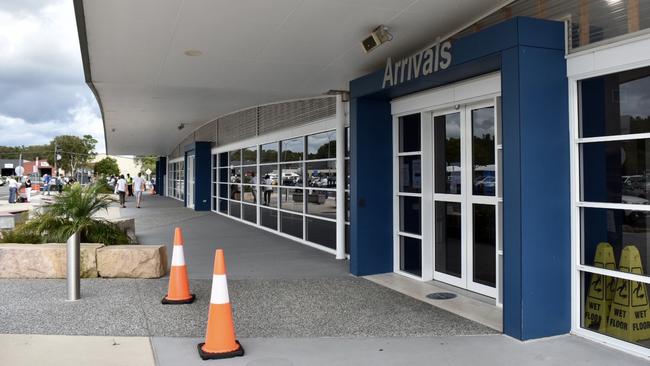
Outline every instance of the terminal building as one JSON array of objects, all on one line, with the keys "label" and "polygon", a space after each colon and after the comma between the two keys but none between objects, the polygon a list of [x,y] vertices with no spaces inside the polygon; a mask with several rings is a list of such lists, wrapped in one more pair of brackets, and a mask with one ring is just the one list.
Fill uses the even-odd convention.
[{"label": "terminal building", "polygon": [[[173,1],[107,2],[75,0],[75,6],[86,79],[101,106],[109,154],[157,154],[157,193],[180,201],[190,209],[208,211],[261,228],[349,261],[351,275],[362,276],[394,272],[408,281],[442,283],[482,298],[499,311],[502,332],[523,341],[569,333],[650,358],[650,312],[647,288],[650,263],[650,156],[645,146],[650,146],[650,3],[638,0],[394,1],[277,1],[225,2]],[[373,38],[378,47],[365,53],[360,43],[377,26],[387,26],[388,39]]]}]

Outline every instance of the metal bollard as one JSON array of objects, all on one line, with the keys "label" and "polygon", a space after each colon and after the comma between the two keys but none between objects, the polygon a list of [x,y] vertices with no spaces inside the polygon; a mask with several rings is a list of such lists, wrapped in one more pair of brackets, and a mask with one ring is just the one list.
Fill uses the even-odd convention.
[{"label": "metal bollard", "polygon": [[77,232],[69,237],[67,240],[67,301],[75,301],[80,299],[80,234]]}]

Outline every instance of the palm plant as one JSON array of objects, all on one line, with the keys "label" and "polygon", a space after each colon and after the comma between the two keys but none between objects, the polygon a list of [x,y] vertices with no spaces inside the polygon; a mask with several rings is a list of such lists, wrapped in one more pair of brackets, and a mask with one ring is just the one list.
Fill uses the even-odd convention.
[{"label": "palm plant", "polygon": [[79,231],[82,242],[90,242],[103,243],[107,245],[132,243],[130,238],[115,224],[105,219],[97,217],[96,214],[106,209],[117,200],[107,195],[101,193],[103,187],[99,184],[84,186],[75,184],[55,198],[53,203],[47,207],[44,211],[16,229],[27,237],[38,235],[46,242],[64,242],[73,234]]}]

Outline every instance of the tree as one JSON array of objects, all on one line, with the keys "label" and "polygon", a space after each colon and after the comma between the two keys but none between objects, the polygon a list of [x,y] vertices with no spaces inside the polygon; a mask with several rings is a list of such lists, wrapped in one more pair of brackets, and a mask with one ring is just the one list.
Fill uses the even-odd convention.
[{"label": "tree", "polygon": [[151,175],[155,174],[156,170],[156,163],[159,157],[155,156],[139,156],[141,157],[136,157],[135,160],[136,164],[140,165],[140,168],[141,172],[145,173],[148,168],[152,171]]},{"label": "tree", "polygon": [[106,157],[94,164],[94,172],[98,175],[102,176],[119,175],[120,171],[116,159],[110,157]]},{"label": "tree", "polygon": [[[90,135],[85,135],[81,138],[76,136],[66,135],[56,136],[51,142],[48,155],[46,157],[50,165],[56,163],[58,167],[63,169],[70,174],[74,174],[80,168],[88,166],[89,162],[96,156],[95,147],[97,141]],[[61,158],[57,162],[54,154],[55,146],[57,153]]]}]

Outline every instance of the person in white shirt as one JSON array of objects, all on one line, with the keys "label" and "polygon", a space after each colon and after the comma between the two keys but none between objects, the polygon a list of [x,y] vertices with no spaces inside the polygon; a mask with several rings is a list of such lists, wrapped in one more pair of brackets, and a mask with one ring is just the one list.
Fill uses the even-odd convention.
[{"label": "person in white shirt", "polygon": [[122,208],[125,208],[125,199],[127,186],[127,182],[124,177],[124,175],[120,175],[120,177],[117,181],[115,187],[115,193],[119,194],[119,198],[120,204]]},{"label": "person in white shirt", "polygon": [[16,203],[17,193],[19,185],[19,184],[13,176],[8,179],[9,195],[8,202],[11,203]]},{"label": "person in white shirt", "polygon": [[145,180],[141,177],[142,173],[138,173],[137,177],[133,180],[133,190],[136,197],[136,207],[139,208],[141,207],[141,201],[143,192],[145,189]]}]

